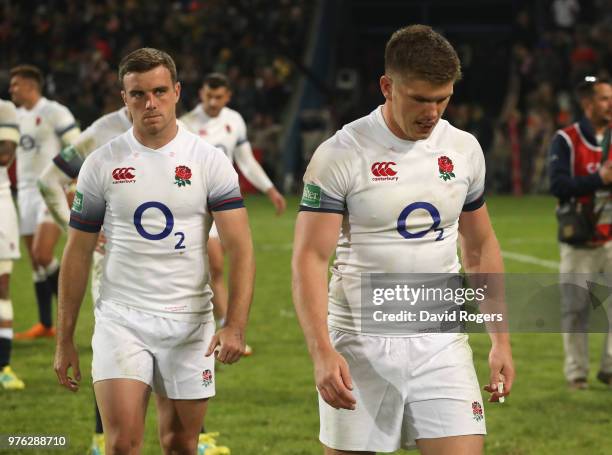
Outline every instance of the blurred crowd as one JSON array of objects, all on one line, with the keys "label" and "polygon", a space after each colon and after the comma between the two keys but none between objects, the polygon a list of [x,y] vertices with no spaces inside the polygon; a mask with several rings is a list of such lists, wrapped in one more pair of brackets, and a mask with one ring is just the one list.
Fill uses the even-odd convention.
[{"label": "blurred crowd", "polygon": [[0,45],[1,49],[0,82],[5,98],[7,94],[9,68],[21,63],[31,63],[41,68],[46,76],[45,94],[69,107],[84,129],[100,116],[121,106],[116,71],[120,59],[129,52],[143,46],[156,47],[166,51],[175,59],[183,89],[178,115],[193,108],[198,103],[198,90],[205,74],[214,71],[226,73],[232,82],[234,94],[230,107],[239,111],[251,127],[255,147],[260,134],[265,140],[270,130],[276,130],[289,97],[295,74],[292,58],[299,58],[303,54],[312,3],[306,0],[278,0],[271,10],[268,0],[181,0],[158,2],[139,0],[34,0],[26,2],[1,2],[0,7]]},{"label": "blurred crowd", "polygon": [[[520,171],[521,192],[544,192],[548,190],[547,175],[547,153],[551,138],[556,130],[580,118],[580,114],[574,95],[574,87],[587,76],[609,78],[612,73],[612,0],[581,1],[575,0],[556,0],[537,3],[517,13],[513,29],[512,58],[509,89],[497,125],[499,131],[490,150],[497,157],[489,164],[492,188],[501,191],[512,190],[510,170],[514,164]],[[516,162],[516,151],[513,164],[512,153],[513,145],[520,153]]]}]

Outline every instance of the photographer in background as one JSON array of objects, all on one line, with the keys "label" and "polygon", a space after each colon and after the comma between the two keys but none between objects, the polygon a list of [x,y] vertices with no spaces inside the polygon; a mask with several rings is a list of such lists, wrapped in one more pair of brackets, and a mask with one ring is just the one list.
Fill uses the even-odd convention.
[{"label": "photographer in background", "polygon": [[[612,273],[612,197],[609,186],[612,182],[612,163],[609,159],[610,143],[610,125],[612,121],[612,86],[609,81],[588,76],[577,87],[576,94],[584,115],[581,120],[557,132],[550,147],[550,182],[552,194],[560,200],[557,215],[559,223],[560,263],[561,283],[569,274]],[[589,300],[587,291],[581,287],[569,285],[562,287],[562,326],[565,355],[564,374],[571,389],[582,390],[588,388],[588,336]],[[612,387],[612,338],[608,332],[605,342],[598,379]]]}]

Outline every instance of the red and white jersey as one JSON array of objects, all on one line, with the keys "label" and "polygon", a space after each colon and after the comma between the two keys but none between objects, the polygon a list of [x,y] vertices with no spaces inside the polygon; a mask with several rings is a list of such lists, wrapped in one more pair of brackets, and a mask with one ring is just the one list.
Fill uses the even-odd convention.
[{"label": "red and white jersey", "polygon": [[236,111],[226,107],[222,108],[218,116],[214,117],[208,116],[204,110],[201,103],[196,108],[179,118],[187,127],[191,131],[209,143],[221,149],[231,161],[236,163],[243,174],[259,191],[265,192],[274,186],[266,173],[255,159],[248,139],[246,125],[241,115]]},{"label": "red and white jersey", "polygon": [[85,161],[80,171],[69,226],[88,232],[98,232],[103,225],[107,241],[100,295],[102,301],[125,305],[172,319],[202,322],[213,319],[206,244],[212,220],[211,211],[234,209],[243,206],[235,170],[225,155],[179,125],[176,137],[163,147],[153,150],[143,145],[135,138],[132,128],[95,151]]},{"label": "red and white jersey", "polygon": [[[597,139],[593,137],[590,142],[581,128],[585,128],[585,122],[577,122],[567,127],[562,129],[557,132],[567,143],[570,153],[570,171],[572,177],[589,176],[597,174],[601,165],[602,155],[602,147],[599,145],[594,145],[593,142],[597,143]],[[593,203],[594,212],[599,214],[597,225],[597,233],[591,243],[603,243],[612,240],[612,194],[609,189],[604,187],[593,192],[595,193],[576,198],[584,204],[589,204]]]},{"label": "red and white jersey", "polygon": [[36,188],[36,182],[42,172],[63,147],[73,142],[78,136],[80,132],[73,116],[65,106],[42,97],[31,110],[21,107],[17,110],[18,122],[21,135],[19,146],[17,150],[17,168],[18,190],[29,188]]},{"label": "red and white jersey", "polygon": [[329,291],[329,325],[344,331],[361,332],[359,313],[361,306],[361,274],[378,273],[456,273],[461,269],[457,253],[458,220],[462,211],[476,210],[484,204],[485,161],[482,151],[476,139],[470,134],[454,127],[444,120],[439,121],[429,138],[414,142],[398,138],[387,128],[380,106],[370,114],[345,126],[316,150],[304,176],[304,192],[300,207],[301,211],[335,212],[343,215],[342,228],[336,251]]},{"label": "red and white jersey", "polygon": [[[18,145],[20,137],[17,120],[17,114],[16,109],[12,102],[0,99],[0,141],[11,141]],[[8,174],[8,168],[4,166],[0,166],[0,197],[5,196],[10,196],[10,180]]]}]

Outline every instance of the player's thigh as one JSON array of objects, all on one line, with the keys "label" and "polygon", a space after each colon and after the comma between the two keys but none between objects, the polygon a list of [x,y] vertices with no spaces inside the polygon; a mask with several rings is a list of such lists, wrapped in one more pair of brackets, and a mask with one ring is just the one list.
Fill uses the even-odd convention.
[{"label": "player's thigh", "polygon": [[33,257],[33,245],[34,235],[32,234],[30,235],[23,235],[22,237],[29,257],[31,261],[33,267],[35,267],[35,263]]},{"label": "player's thigh", "polygon": [[19,233],[23,236],[33,236],[35,232],[42,199],[38,193],[37,189],[20,189],[18,193],[19,221]]},{"label": "player's thigh", "polygon": [[352,392],[357,403],[355,410],[349,411],[335,409],[325,402],[319,393],[319,406],[320,426],[319,439],[323,445],[340,453],[364,453],[393,452],[401,447],[402,425],[404,414],[404,400],[402,388],[405,381],[402,368],[401,354],[389,350],[389,338],[355,334],[334,330],[330,330],[330,340],[335,350],[344,357],[348,364],[353,384]]},{"label": "player's thigh", "polygon": [[52,222],[44,222],[37,225],[32,247],[33,251],[33,255],[38,264],[45,266],[49,264],[53,257],[54,248],[61,234],[61,230],[58,225]]},{"label": "player's thigh", "polygon": [[197,440],[207,408],[208,399],[186,400],[176,400],[158,395],[156,395],[156,399],[158,415],[158,420],[159,436],[162,447],[166,448],[173,447],[182,448],[191,446],[195,449],[197,445]]},{"label": "player's thigh", "polygon": [[478,455],[483,453],[484,440],[484,436],[480,435],[465,435],[461,436],[457,436],[428,439],[419,439],[416,441],[419,451],[424,455]]},{"label": "player's thigh", "polygon": [[94,389],[97,404],[102,418],[104,429],[111,440],[122,439],[141,440],[144,432],[144,426],[147,406],[151,391],[150,386],[140,381],[131,379],[109,379],[95,382]]},{"label": "player's thigh", "polygon": [[345,451],[333,449],[328,447],[324,446],[324,454],[327,455],[375,455],[375,452],[363,451]]},{"label": "player's thigh", "polygon": [[215,359],[212,355],[208,357],[204,355],[215,333],[215,322],[197,323],[156,318],[155,331],[151,336],[157,336],[161,341],[157,342],[155,348],[155,360],[152,385],[153,391],[158,395],[173,400],[198,400],[210,398],[215,395],[216,388],[215,365]]},{"label": "player's thigh", "polygon": [[224,261],[224,254],[221,242],[219,237],[209,237],[207,246],[207,250],[211,272],[215,275],[220,275],[223,273]]}]

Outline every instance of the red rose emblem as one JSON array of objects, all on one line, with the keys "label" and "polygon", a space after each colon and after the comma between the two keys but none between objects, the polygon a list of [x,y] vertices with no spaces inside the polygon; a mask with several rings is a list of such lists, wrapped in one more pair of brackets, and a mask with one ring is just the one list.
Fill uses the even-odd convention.
[{"label": "red rose emblem", "polygon": [[186,166],[181,165],[175,168],[175,183],[179,187],[183,187],[187,185],[191,185],[190,179],[192,175],[191,169]]},{"label": "red rose emblem", "polygon": [[450,158],[446,156],[441,156],[438,158],[439,176],[443,181],[451,180],[449,179],[455,178],[455,174],[453,172],[454,166]]},{"label": "red rose emblem", "polygon": [[188,180],[191,178],[192,174],[190,169],[186,166],[177,166],[175,170],[176,177],[182,180]]},{"label": "red rose emblem", "polygon": [[438,158],[438,164],[440,171],[441,172],[446,173],[450,173],[453,171],[454,167],[451,160],[446,156],[442,156]]}]

